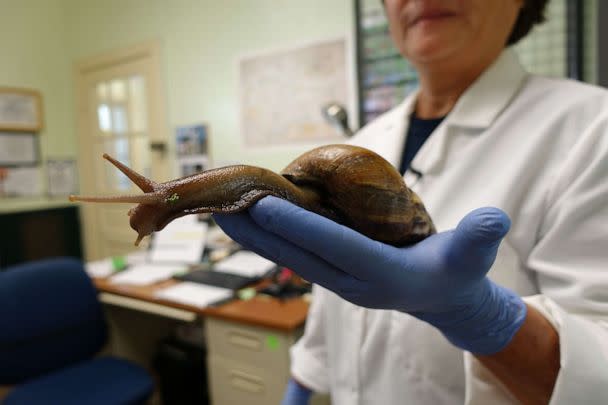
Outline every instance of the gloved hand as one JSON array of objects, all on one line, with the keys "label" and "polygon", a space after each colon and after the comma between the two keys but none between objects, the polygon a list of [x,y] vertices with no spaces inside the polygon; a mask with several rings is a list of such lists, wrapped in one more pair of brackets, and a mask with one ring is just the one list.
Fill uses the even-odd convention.
[{"label": "gloved hand", "polygon": [[290,379],[286,388],[284,396],[282,400],[281,405],[308,405],[309,401],[312,391],[296,382],[294,379]]},{"label": "gloved hand", "polygon": [[306,279],[333,291],[344,299],[363,307],[404,311],[435,326],[457,347],[479,354],[492,354],[504,348],[524,321],[526,314],[526,307],[521,298],[509,290],[493,283],[485,276],[495,259],[500,242],[510,228],[510,221],[504,212],[495,208],[480,208],[468,214],[458,225],[456,229],[433,235],[412,246],[399,248],[376,241],[337,223],[278,198],[266,196],[244,213],[227,215],[214,215],[215,219],[227,234],[244,246],[277,263],[293,270]]}]

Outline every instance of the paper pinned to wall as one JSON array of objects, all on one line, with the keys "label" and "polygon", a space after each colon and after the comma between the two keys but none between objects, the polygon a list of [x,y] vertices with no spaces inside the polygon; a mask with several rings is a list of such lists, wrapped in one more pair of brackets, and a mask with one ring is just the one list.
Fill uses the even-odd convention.
[{"label": "paper pinned to wall", "polygon": [[24,196],[40,196],[42,193],[42,185],[40,177],[40,171],[38,167],[20,167],[18,168],[7,168],[1,169],[2,173],[0,173],[0,196],[13,196],[17,197]]},{"label": "paper pinned to wall", "polygon": [[48,186],[47,191],[50,196],[64,196],[77,193],[77,172],[76,161],[73,159],[47,159],[47,168]]},{"label": "paper pinned to wall", "polygon": [[250,251],[239,251],[215,264],[213,270],[241,275],[249,277],[255,277],[262,276],[269,271],[273,269],[276,265],[275,263]]},{"label": "paper pinned to wall", "polygon": [[323,118],[320,108],[330,102],[336,102],[343,105],[349,105],[350,97],[347,63],[346,41],[342,39],[331,39],[286,50],[243,57],[239,65],[241,102],[241,131],[247,147],[258,147],[301,144],[317,144],[343,140]]}]

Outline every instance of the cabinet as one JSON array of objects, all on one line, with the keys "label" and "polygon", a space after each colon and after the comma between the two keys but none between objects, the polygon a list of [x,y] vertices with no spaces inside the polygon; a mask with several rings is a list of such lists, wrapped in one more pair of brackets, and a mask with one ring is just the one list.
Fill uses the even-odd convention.
[{"label": "cabinet", "polygon": [[289,348],[302,335],[302,328],[282,330],[215,318],[206,318],[206,339],[208,347],[207,361],[212,404],[280,404],[290,375],[289,366]]}]

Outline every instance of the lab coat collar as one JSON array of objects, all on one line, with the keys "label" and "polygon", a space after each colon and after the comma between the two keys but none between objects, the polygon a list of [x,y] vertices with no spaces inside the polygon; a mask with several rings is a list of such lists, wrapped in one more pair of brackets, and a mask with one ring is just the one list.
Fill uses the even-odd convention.
[{"label": "lab coat collar", "polygon": [[[514,52],[510,49],[506,49],[498,58],[461,97],[454,108],[425,143],[412,162],[412,166],[418,170],[424,172],[439,168],[445,149],[450,126],[456,126],[483,129],[488,127],[506,107],[509,102],[515,95],[523,83],[527,74],[521,66]],[[419,91],[414,91],[404,99],[402,103],[377,120],[372,122],[348,142],[357,145],[373,145],[373,149],[397,168],[400,164],[407,130],[409,125],[409,117],[414,110]]]},{"label": "lab coat collar", "polygon": [[490,126],[519,90],[527,75],[520,63],[513,49],[506,48],[497,59],[462,95],[446,119],[446,125],[482,129]]},{"label": "lab coat collar", "polygon": [[420,173],[429,174],[442,170],[449,142],[450,134],[457,128],[469,128],[475,130],[466,132],[471,135],[482,134],[484,129],[490,126],[515,96],[528,76],[519,63],[514,51],[506,49],[497,59],[461,96],[452,110],[424,144],[412,161],[411,167],[416,168]]},{"label": "lab coat collar", "polygon": [[403,102],[376,120],[372,121],[356,134],[356,136],[350,139],[348,143],[355,145],[371,148],[394,166],[398,168],[401,160],[405,137],[409,122],[409,117],[414,109],[417,90],[406,97]]}]

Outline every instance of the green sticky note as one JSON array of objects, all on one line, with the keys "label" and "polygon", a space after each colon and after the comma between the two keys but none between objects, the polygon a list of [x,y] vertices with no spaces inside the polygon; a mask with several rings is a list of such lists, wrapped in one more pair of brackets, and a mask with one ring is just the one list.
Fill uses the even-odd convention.
[{"label": "green sticky note", "polygon": [[249,300],[253,298],[256,294],[256,290],[253,288],[245,288],[243,289],[238,291],[237,296],[238,294],[239,299],[244,300]]},{"label": "green sticky note", "polygon": [[266,343],[269,349],[273,350],[277,350],[279,347],[279,340],[277,336],[273,335],[268,335],[266,338]]},{"label": "green sticky note", "polygon": [[118,271],[123,270],[126,266],[126,259],[122,256],[115,256],[111,258],[112,262],[113,269],[114,271]]}]

